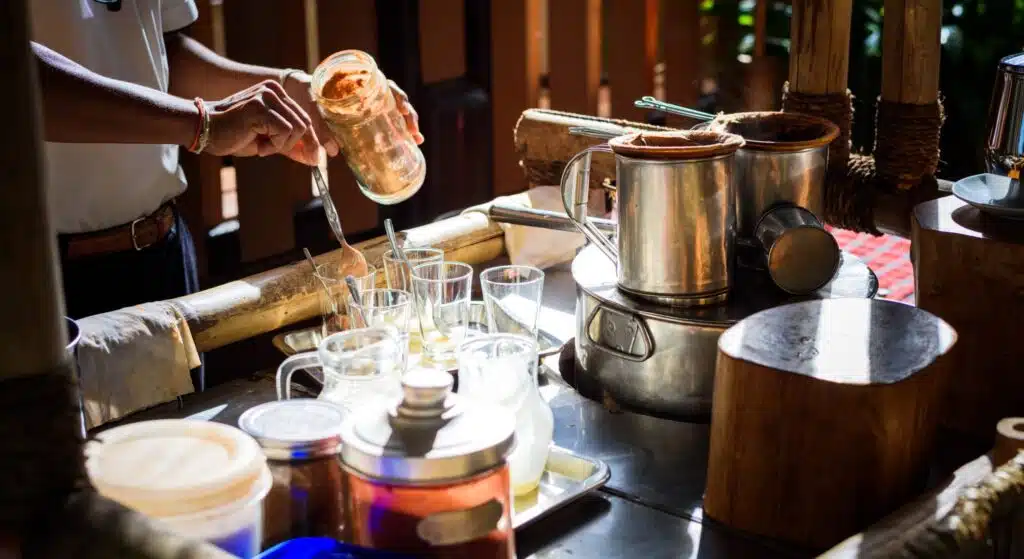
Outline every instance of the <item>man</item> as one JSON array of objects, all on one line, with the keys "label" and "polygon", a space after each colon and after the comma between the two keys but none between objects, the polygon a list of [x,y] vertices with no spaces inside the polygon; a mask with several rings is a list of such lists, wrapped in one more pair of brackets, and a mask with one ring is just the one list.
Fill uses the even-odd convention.
[{"label": "man", "polygon": [[[195,0],[32,0],[33,49],[38,61],[45,127],[47,176],[52,218],[59,235],[67,313],[74,318],[193,292],[198,288],[195,257],[190,234],[172,202],[187,187],[177,159],[179,146],[205,153],[240,156],[280,154],[313,166],[321,146],[333,157],[339,150],[317,111],[309,93],[310,76],[304,72],[240,64],[220,56],[180,32],[199,17]],[[410,132],[421,143],[416,114],[405,95],[392,82],[392,89]]]}]

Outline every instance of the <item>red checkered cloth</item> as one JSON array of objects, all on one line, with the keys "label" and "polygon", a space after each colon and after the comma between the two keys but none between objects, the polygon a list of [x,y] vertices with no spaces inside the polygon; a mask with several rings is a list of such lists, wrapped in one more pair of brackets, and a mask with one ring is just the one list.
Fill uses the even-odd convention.
[{"label": "red checkered cloth", "polygon": [[909,256],[910,248],[910,240],[888,235],[877,236],[829,227],[841,248],[865,261],[878,277],[879,283],[879,296],[888,299],[912,304],[914,300],[914,280],[912,264]]}]

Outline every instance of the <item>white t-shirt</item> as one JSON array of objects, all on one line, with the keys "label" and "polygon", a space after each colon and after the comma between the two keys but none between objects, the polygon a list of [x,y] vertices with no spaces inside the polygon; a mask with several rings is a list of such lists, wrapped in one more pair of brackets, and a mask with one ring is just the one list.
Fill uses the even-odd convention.
[{"label": "white t-shirt", "polygon": [[[186,188],[185,178],[178,164],[178,145],[94,144],[71,144],[46,142],[45,146],[46,168],[52,218],[58,233],[88,232],[124,224],[151,213]],[[197,19],[198,11],[194,0],[123,0],[120,11],[113,12],[93,0],[31,0],[32,38],[98,74],[168,92],[169,71],[163,34],[186,27]]]}]

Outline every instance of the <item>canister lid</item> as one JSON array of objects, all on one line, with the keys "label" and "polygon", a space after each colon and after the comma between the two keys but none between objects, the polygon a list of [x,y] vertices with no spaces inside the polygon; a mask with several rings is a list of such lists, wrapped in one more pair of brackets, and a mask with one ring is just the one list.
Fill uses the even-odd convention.
[{"label": "canister lid", "polygon": [[300,460],[320,457],[338,453],[341,445],[341,426],[347,414],[343,408],[327,401],[308,399],[272,401],[247,410],[239,419],[240,428],[258,441],[267,457],[274,460]]},{"label": "canister lid", "polygon": [[254,439],[238,429],[227,425],[199,420],[155,420],[120,426],[101,433],[85,447],[86,466],[90,480],[100,494],[147,515],[157,517],[185,515],[229,505],[251,498],[254,494],[268,490],[270,477],[265,457]]},{"label": "canister lid", "polygon": [[369,477],[401,484],[431,484],[460,481],[491,469],[502,464],[513,446],[514,436],[514,419],[510,412],[496,407],[485,407],[451,394],[453,381],[450,374],[439,369],[417,368],[406,373],[402,379],[403,399],[396,405],[363,409],[346,420],[342,430],[342,462],[349,468]]}]

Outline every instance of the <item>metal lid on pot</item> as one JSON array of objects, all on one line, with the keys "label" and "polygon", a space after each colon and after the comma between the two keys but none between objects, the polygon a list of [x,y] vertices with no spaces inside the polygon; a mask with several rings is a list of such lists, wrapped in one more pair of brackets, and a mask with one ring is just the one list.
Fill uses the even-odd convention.
[{"label": "metal lid on pot", "polygon": [[433,484],[459,481],[492,469],[503,464],[514,443],[514,419],[511,413],[499,408],[480,406],[451,393],[453,381],[451,374],[438,369],[419,368],[408,371],[402,379],[403,400],[395,406],[366,408],[347,419],[342,429],[342,462],[348,468],[368,477],[403,485]]},{"label": "metal lid on pot", "polygon": [[998,68],[1001,71],[1020,74],[1024,74],[1024,53],[1017,53],[1015,54],[1009,55],[1002,58],[999,63]]},{"label": "metal lid on pot", "polygon": [[341,428],[347,411],[328,401],[308,399],[297,399],[268,402],[247,410],[239,419],[239,427],[259,442],[265,455],[272,460],[304,460],[337,454],[341,446]]}]

